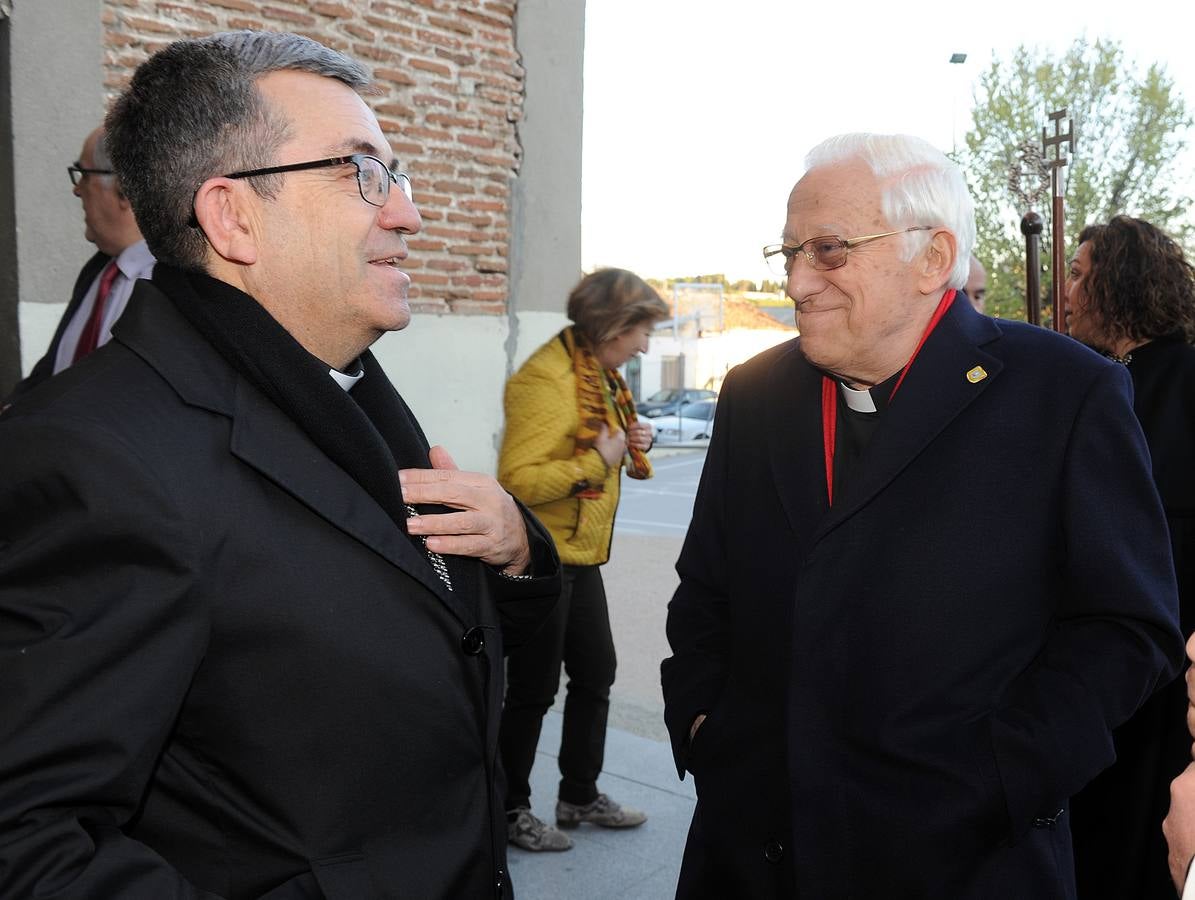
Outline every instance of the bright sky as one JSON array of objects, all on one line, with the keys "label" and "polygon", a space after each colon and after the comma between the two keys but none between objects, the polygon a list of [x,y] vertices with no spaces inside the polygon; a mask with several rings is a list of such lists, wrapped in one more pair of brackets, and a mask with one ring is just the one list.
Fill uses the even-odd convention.
[{"label": "bright sky", "polygon": [[[1021,42],[1060,52],[1079,36],[1120,40],[1127,59],[1142,68],[1162,62],[1190,107],[1195,107],[1195,61],[1188,32],[1169,15],[1135,14],[1123,0],[928,4],[852,0],[826,5],[783,0],[587,0],[586,15],[582,213],[582,263],[586,271],[603,264],[630,268],[645,277],[674,277],[723,272],[732,280],[769,278],[759,247],[779,239],[789,188],[801,176],[804,153],[824,137],[847,131],[905,132],[923,136],[948,152],[967,130],[973,86],[995,53],[1004,58]],[[962,66],[947,63],[954,51],[968,54]]]}]

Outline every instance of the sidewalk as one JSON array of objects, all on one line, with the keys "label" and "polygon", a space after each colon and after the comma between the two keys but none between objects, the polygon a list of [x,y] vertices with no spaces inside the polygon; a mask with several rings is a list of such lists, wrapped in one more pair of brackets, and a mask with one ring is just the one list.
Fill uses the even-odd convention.
[{"label": "sidewalk", "polygon": [[[619,664],[612,693],[605,759],[598,787],[616,800],[646,811],[649,820],[639,828],[623,832],[584,826],[570,833],[575,847],[563,853],[530,853],[511,846],[508,850],[509,866],[517,900],[672,900],[695,801],[692,779],[678,780],[663,723],[663,703],[659,683],[659,664],[670,652],[664,633],[666,606],[678,582],[673,566],[681,548],[681,534],[669,537],[622,533],[616,528],[609,563],[602,567]],[[562,679],[555,706],[546,713],[531,778],[533,811],[546,822],[552,824],[559,777],[557,764],[566,676]],[[652,451],[653,462],[695,451],[670,444]]]},{"label": "sidewalk", "polygon": [[[560,853],[532,853],[513,847],[508,848],[509,866],[517,900],[673,900],[687,831],[695,803],[692,780],[678,781],[669,745],[610,727],[607,733],[605,764],[598,787],[618,801],[647,812],[649,820],[639,828],[623,831],[597,828],[586,825],[568,833],[575,840],[573,849]],[[559,777],[555,755],[560,742],[561,715],[555,708],[546,714],[531,779],[533,812],[546,822],[554,824],[554,808]]]}]

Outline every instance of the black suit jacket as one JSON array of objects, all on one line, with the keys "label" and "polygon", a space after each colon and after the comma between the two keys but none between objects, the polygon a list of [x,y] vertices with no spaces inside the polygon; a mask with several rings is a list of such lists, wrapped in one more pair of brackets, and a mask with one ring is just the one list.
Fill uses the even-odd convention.
[{"label": "black suit jacket", "polygon": [[[1072,341],[1039,328],[990,320],[957,299],[914,363],[863,456],[861,475],[827,506],[820,406],[822,376],[802,357],[798,338],[735,368],[725,382],[689,533],[677,567],[682,581],[669,607],[668,632],[674,655],[662,666],[666,714],[679,768],[693,772],[699,797],[681,877],[680,897],[951,898],[1074,898],[1066,799],[1113,760],[1111,734],[1180,663],[1182,648],[1166,528],[1125,371]],[[709,715],[689,747],[687,729],[700,711]]]},{"label": "black suit jacket", "polygon": [[152,283],[142,281],[108,344],[11,409],[0,422],[0,869],[0,897],[158,898],[446,898],[499,896],[505,873],[506,821],[496,773],[504,630],[514,641],[546,615],[559,593],[559,576],[550,537],[527,515],[540,578],[513,583],[477,563],[477,596],[448,593],[425,558],[369,495],[196,333]]},{"label": "black suit jacket", "polygon": [[26,377],[16,384],[5,403],[10,403],[18,397],[52,376],[54,369],[54,364],[64,331],[75,315],[91,284],[112,257],[97,251],[83,266],[73,288],[70,301],[60,320],[48,349]]}]

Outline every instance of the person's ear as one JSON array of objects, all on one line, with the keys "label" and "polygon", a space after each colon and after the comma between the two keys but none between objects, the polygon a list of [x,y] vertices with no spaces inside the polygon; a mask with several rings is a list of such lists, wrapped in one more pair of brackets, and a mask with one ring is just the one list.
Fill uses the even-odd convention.
[{"label": "person's ear", "polygon": [[940,228],[933,232],[931,239],[918,258],[918,289],[924,296],[938,292],[949,283],[957,256],[957,246],[955,237],[950,231]]},{"label": "person's ear", "polygon": [[194,204],[195,217],[213,251],[229,262],[250,265],[257,261],[258,251],[256,210],[250,197],[252,190],[244,190],[244,184],[233,179],[215,177],[204,182],[196,193]]}]

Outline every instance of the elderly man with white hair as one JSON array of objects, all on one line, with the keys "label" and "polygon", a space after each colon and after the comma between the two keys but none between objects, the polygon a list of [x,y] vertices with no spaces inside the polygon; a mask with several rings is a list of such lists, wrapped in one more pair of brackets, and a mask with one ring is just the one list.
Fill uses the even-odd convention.
[{"label": "elderly man with white hair", "polygon": [[966,283],[975,230],[972,202],[958,168],[925,141],[906,136],[845,135],[816,146],[789,198],[782,242],[764,253],[782,264],[801,336],[737,367],[726,379],[667,623],[673,655],[662,664],[666,715],[679,771],[694,775],[698,797],[678,890],[678,897],[1074,898],[1067,799],[1113,760],[1111,731],[1177,670],[1182,652],[1174,578],[1165,523],[1124,369],[1048,330],[986,318],[956,297]]}]

